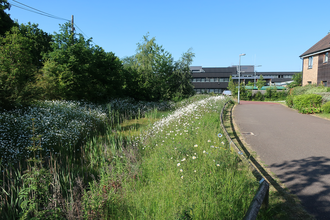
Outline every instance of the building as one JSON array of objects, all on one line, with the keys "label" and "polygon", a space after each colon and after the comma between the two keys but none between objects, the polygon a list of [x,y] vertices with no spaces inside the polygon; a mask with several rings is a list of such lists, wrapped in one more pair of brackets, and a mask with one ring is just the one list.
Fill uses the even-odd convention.
[{"label": "building", "polygon": [[192,73],[192,82],[194,86],[194,89],[196,93],[210,93],[212,92],[217,93],[221,93],[225,90],[227,89],[230,76],[236,74],[236,67],[209,67],[195,66],[191,66],[190,69]]},{"label": "building", "polygon": [[[190,69],[192,73],[192,82],[196,93],[210,93],[212,92],[217,93],[221,93],[226,90],[228,86],[229,78],[231,75],[234,82],[238,82],[239,77],[237,70],[237,66],[227,67],[209,67],[195,66],[191,66]],[[288,82],[292,82],[292,76],[299,71],[295,72],[256,72],[253,65],[241,65],[241,74],[240,78],[241,82],[246,84],[250,81],[253,82],[257,82],[261,75],[262,75],[267,85],[282,85]]]},{"label": "building", "polygon": [[328,86],[328,82],[330,82],[330,66],[329,62],[330,42],[330,34],[327,34],[326,36],[306,51],[300,57],[303,61],[303,76],[302,85],[313,84]]}]

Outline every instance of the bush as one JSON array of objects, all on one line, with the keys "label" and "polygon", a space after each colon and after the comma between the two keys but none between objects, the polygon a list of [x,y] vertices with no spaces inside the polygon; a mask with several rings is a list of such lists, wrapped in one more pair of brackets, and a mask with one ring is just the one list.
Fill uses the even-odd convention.
[{"label": "bush", "polygon": [[253,100],[258,101],[263,101],[264,99],[264,97],[260,91],[259,91],[253,96]]},{"label": "bush", "polygon": [[330,102],[326,102],[326,103],[322,105],[323,112],[326,113],[330,113]]},{"label": "bush", "polygon": [[317,113],[321,111],[322,97],[321,95],[313,94],[306,94],[302,95],[299,95],[294,97],[293,100],[293,107],[299,111],[300,113],[309,114],[313,113]]},{"label": "bush", "polygon": [[290,95],[288,95],[286,99],[286,103],[288,107],[292,108],[293,106],[293,102],[294,96]]}]

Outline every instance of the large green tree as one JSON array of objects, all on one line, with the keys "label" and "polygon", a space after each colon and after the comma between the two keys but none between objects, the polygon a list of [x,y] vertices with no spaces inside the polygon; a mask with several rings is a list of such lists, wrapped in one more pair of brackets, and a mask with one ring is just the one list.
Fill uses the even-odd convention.
[{"label": "large green tree", "polygon": [[171,54],[163,48],[163,46],[157,44],[154,37],[150,39],[148,34],[143,37],[143,41],[137,44],[137,52],[134,56],[126,57],[122,60],[126,73],[126,82],[125,87],[126,95],[131,96],[137,99],[152,100],[167,100],[179,96],[181,97],[193,94],[193,87],[190,81],[191,77],[189,67],[195,54],[190,50],[182,55],[182,58],[175,62]]},{"label": "large green tree", "polygon": [[60,26],[60,33],[53,34],[52,51],[45,56],[45,62],[42,71],[43,74],[40,81],[44,89],[45,98],[54,99],[63,99],[80,100],[82,99],[97,102],[101,102],[112,97],[121,95],[123,82],[122,65],[121,61],[112,53],[106,53],[101,47],[92,45],[90,39],[86,40],[81,34],[75,34],[71,32],[71,24],[67,23]]},{"label": "large green tree", "polygon": [[5,37],[0,37],[0,106],[9,107],[16,103],[23,104],[27,103],[33,99],[33,90],[32,88],[35,82],[36,67],[33,63],[33,57],[31,51],[32,40],[22,35],[18,27],[13,27],[10,31],[6,32]]},{"label": "large green tree", "polygon": [[10,10],[10,5],[7,0],[0,0],[0,36],[2,36],[8,31],[15,25],[14,21],[9,17],[11,16],[4,11],[6,10]]},{"label": "large green tree", "polygon": [[21,34],[26,37],[30,39],[32,44],[31,47],[31,51],[33,59],[33,63],[39,70],[43,66],[43,62],[44,62],[43,58],[44,54],[45,54],[51,51],[51,49],[52,35],[49,34],[38,28],[38,24],[31,24],[30,22],[27,24],[20,24],[19,27]]}]

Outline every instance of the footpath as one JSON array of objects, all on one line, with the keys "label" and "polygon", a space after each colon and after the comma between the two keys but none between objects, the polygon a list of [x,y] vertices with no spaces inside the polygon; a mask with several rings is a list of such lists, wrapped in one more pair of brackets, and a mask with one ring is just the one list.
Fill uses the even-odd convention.
[{"label": "footpath", "polygon": [[298,196],[306,210],[318,219],[330,219],[330,120],[323,119],[310,115],[301,114],[294,110],[276,103],[241,101],[241,105],[236,105],[233,111],[233,119],[245,141],[249,145],[252,150],[256,152],[260,159],[280,180],[294,194]]}]

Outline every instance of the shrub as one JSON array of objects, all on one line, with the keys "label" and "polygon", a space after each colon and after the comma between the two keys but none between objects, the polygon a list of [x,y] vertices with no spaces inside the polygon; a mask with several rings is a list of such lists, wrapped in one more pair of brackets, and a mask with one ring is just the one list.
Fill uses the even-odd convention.
[{"label": "shrub", "polygon": [[326,90],[328,92],[330,92],[330,87],[327,87]]},{"label": "shrub", "polygon": [[253,100],[258,101],[263,101],[264,99],[264,97],[260,91],[259,91],[253,96]]},{"label": "shrub", "polygon": [[313,94],[306,94],[302,95],[299,95],[294,97],[293,100],[293,107],[299,111],[300,113],[309,114],[313,113],[317,113],[321,111],[322,97],[321,95]]},{"label": "shrub", "polygon": [[286,99],[286,103],[288,107],[292,108],[293,106],[293,102],[294,96],[290,95],[288,95]]},{"label": "shrub", "polygon": [[330,102],[326,102],[326,103],[322,105],[323,112],[326,113],[330,113]]}]

